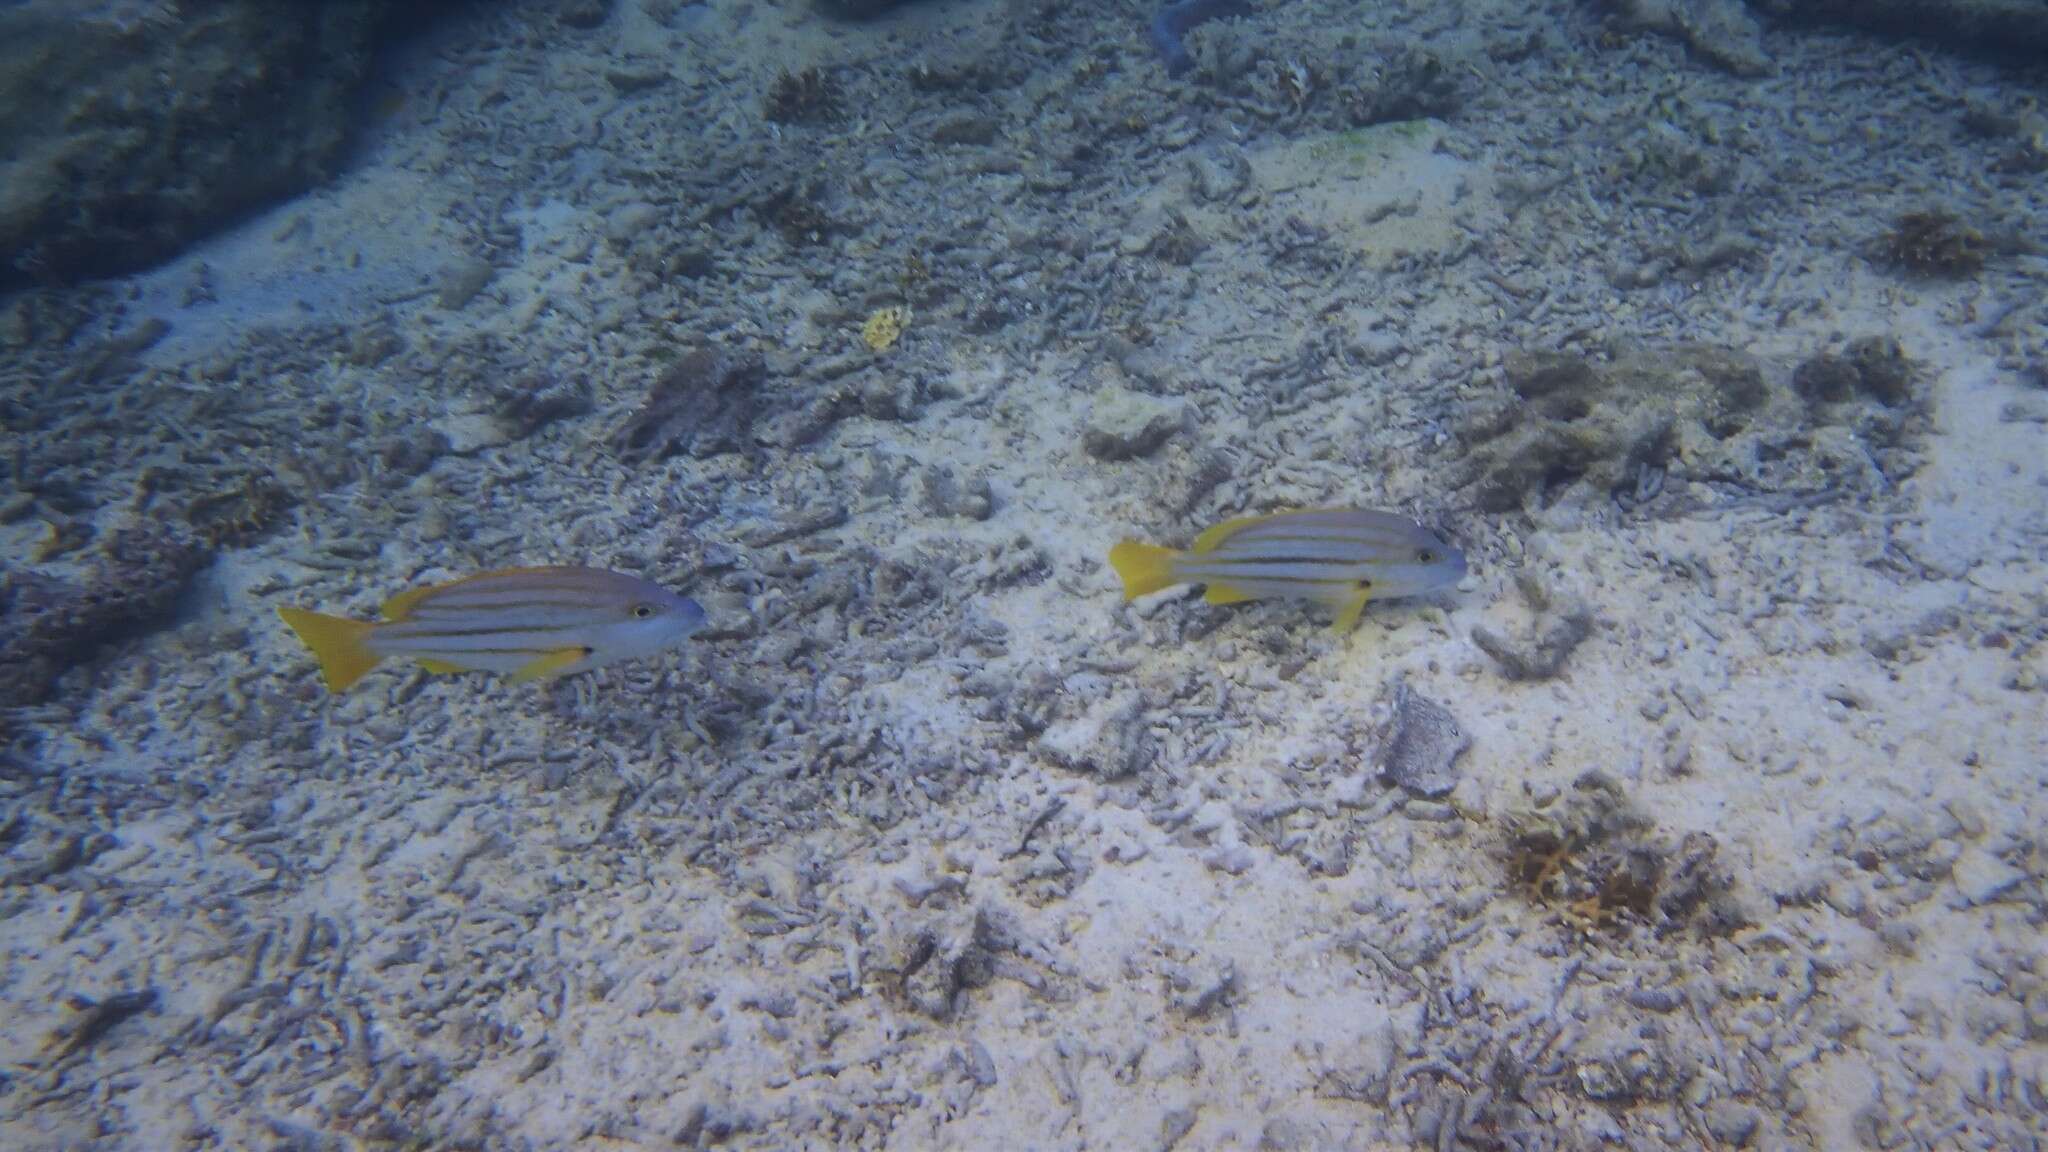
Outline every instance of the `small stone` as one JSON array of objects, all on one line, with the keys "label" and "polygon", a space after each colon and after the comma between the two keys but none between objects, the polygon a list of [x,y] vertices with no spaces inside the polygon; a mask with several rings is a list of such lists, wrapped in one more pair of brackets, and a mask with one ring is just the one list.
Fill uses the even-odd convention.
[{"label": "small stone", "polygon": [[370,445],[371,453],[383,469],[395,475],[406,476],[416,475],[427,470],[436,458],[449,450],[448,438],[443,434],[424,427],[415,426],[411,429],[386,435]]},{"label": "small stone", "polygon": [[1961,852],[1953,864],[1952,877],[1960,894],[1971,905],[1981,905],[1999,900],[2025,879],[2024,873],[1987,852],[1974,848],[1968,848]]},{"label": "small stone", "polygon": [[1379,771],[1384,778],[1414,794],[1433,800],[1449,794],[1459,782],[1455,764],[1472,743],[1452,713],[1440,704],[1399,683],[1393,690],[1392,713],[1382,738],[1383,758]]},{"label": "small stone", "polygon": [[1184,401],[1162,399],[1112,388],[1106,389],[1096,397],[1083,434],[1083,448],[1090,456],[1103,461],[1120,461],[1146,456],[1155,451],[1186,424],[1187,407]]},{"label": "small stone", "polygon": [[1709,1103],[1704,1110],[1704,1122],[1709,1132],[1725,1145],[1738,1148],[1748,1146],[1753,1139],[1760,1124],[1760,1116],[1754,1108],[1732,1100],[1721,1099]]},{"label": "small stone", "polygon": [[1870,336],[1851,342],[1845,350],[1845,355],[1856,369],[1859,390],[1887,405],[1897,405],[1911,398],[1915,374],[1913,362],[1907,358],[1897,341],[1888,337]]},{"label": "small stone", "polygon": [[1277,1117],[1267,1121],[1262,1129],[1258,1146],[1260,1152],[1292,1152],[1313,1146],[1311,1139],[1303,1125],[1292,1119],[1284,1117]]},{"label": "small stone", "polygon": [[1796,391],[1811,403],[1836,403],[1846,401],[1853,397],[1861,379],[1854,365],[1844,357],[1827,353],[1821,353],[1800,364],[1793,373],[1792,382]]},{"label": "small stone", "polygon": [[440,273],[437,301],[442,308],[452,311],[461,309],[483,291],[495,274],[495,268],[489,261],[477,256],[466,256],[450,263]]},{"label": "small stone", "polygon": [[652,204],[644,202],[633,202],[614,209],[608,216],[604,226],[605,239],[615,245],[623,247],[630,244],[660,220],[661,210]]},{"label": "small stone", "polygon": [[964,1055],[965,1067],[968,1074],[977,1086],[984,1088],[994,1086],[998,1081],[997,1071],[992,1055],[986,1046],[979,1040],[972,1040]]},{"label": "small stone", "polygon": [[926,470],[918,477],[921,502],[926,511],[934,516],[967,518],[975,520],[986,520],[993,514],[993,493],[987,477],[978,473],[969,475],[964,481],[958,478],[950,466],[936,466]]},{"label": "small stone", "polygon": [[1195,1125],[1196,1120],[1195,1113],[1188,1109],[1175,1109],[1167,1112],[1161,1119],[1161,1133],[1159,1146],[1162,1152],[1168,1152],[1178,1146]]},{"label": "small stone", "polygon": [[1217,847],[1202,855],[1201,861],[1209,869],[1234,876],[1241,875],[1256,865],[1256,857],[1249,848],[1241,844],[1231,844]]},{"label": "small stone", "polygon": [[930,136],[932,142],[944,145],[987,145],[997,140],[1001,127],[999,122],[991,118],[974,114],[960,114],[941,121],[931,129]]},{"label": "small stone", "polygon": [[1902,921],[1892,921],[1884,924],[1878,931],[1879,939],[1889,951],[1897,955],[1909,957],[1915,955],[1920,931],[1912,924]]},{"label": "small stone", "polygon": [[623,94],[630,95],[650,90],[667,83],[669,76],[659,65],[642,64],[617,67],[607,70],[606,78],[615,90]]},{"label": "small stone", "polygon": [[1667,987],[1633,989],[1627,996],[1628,1001],[1632,1006],[1648,1011],[1659,1013],[1670,1013],[1684,1004],[1683,998],[1677,990]]},{"label": "small stone", "polygon": [[611,5],[610,0],[570,0],[561,10],[558,17],[561,24],[567,27],[580,30],[590,30],[602,25],[608,17]]},{"label": "small stone", "polygon": [[506,422],[486,413],[463,413],[446,415],[430,422],[430,427],[446,439],[448,451],[456,455],[470,455],[507,444],[516,439],[516,430]]},{"label": "small stone", "polygon": [[2025,1004],[2025,1023],[2028,1040],[2034,1042],[2048,1041],[2048,987],[2035,989],[2027,998]]}]

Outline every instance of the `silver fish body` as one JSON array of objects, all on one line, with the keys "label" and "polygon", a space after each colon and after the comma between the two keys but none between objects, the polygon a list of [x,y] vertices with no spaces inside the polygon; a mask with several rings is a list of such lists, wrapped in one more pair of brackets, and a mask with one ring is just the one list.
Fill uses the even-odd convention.
[{"label": "silver fish body", "polygon": [[388,620],[369,635],[367,646],[380,656],[407,655],[470,670],[517,674],[529,668],[535,660],[573,650],[583,655],[548,668],[547,675],[569,675],[623,660],[655,655],[681,642],[704,625],[706,615],[696,602],[640,578],[591,567],[507,569],[424,590],[425,594],[385,609]]},{"label": "silver fish body", "polygon": [[1207,584],[1206,600],[1219,604],[1270,598],[1300,598],[1338,607],[1337,628],[1348,631],[1370,599],[1412,596],[1457,583],[1466,573],[1465,555],[1440,536],[1405,516],[1365,509],[1331,508],[1239,518],[1209,528],[1185,552],[1126,539],[1111,549],[1109,561],[1122,581],[1126,601],[1181,583]]},{"label": "silver fish body", "polygon": [[510,675],[517,682],[573,674],[623,660],[655,655],[682,642],[705,624],[705,612],[695,601],[631,575],[584,567],[507,568],[403,593],[382,605],[382,621],[363,621],[281,605],[279,614],[315,654],[330,690],[343,692],[387,657],[408,656],[434,672],[487,671]]},{"label": "silver fish body", "polygon": [[1185,581],[1225,586],[1253,599],[1294,597],[1343,605],[1362,592],[1374,599],[1414,596],[1457,583],[1467,573],[1464,554],[1413,520],[1391,513],[1358,509],[1331,509],[1284,513],[1235,522],[1236,528],[1200,542],[1173,562],[1174,575]]}]

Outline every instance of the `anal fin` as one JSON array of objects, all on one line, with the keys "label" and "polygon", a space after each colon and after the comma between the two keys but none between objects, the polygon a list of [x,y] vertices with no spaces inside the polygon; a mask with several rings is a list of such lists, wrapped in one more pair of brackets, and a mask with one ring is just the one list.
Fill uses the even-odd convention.
[{"label": "anal fin", "polygon": [[573,647],[545,653],[517,670],[509,677],[509,683],[518,684],[549,678],[558,675],[589,657],[592,649],[584,647]]},{"label": "anal fin", "polygon": [[1226,584],[1212,584],[1206,586],[1204,598],[1207,603],[1214,605],[1224,605],[1241,603],[1255,599],[1253,595]]}]

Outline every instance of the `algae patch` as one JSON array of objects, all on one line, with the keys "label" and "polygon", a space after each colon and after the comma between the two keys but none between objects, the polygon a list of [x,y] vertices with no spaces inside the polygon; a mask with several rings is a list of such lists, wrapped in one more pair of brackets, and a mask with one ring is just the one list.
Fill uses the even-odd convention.
[{"label": "algae patch", "polygon": [[1416,119],[1377,124],[1336,133],[1308,144],[1307,151],[1311,158],[1352,168],[1361,169],[1411,147],[1425,147],[1437,138],[1436,127],[1430,120]]}]

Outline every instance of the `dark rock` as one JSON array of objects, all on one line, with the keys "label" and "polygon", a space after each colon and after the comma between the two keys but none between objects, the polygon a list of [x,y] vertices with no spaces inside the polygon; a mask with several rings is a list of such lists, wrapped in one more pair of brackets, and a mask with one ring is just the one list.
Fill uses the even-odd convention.
[{"label": "dark rock", "polygon": [[297,193],[329,177],[343,159],[357,115],[356,97],[380,34],[392,29],[393,0],[344,0],[282,5],[263,0],[218,0],[203,4],[84,4],[76,0],[29,0],[0,6],[0,138],[8,142],[0,168],[0,290],[32,283],[63,284],[136,270],[174,255],[189,243],[272,201]]},{"label": "dark rock", "polygon": [[953,1019],[964,1005],[967,991],[987,985],[995,976],[995,956],[1010,949],[1010,943],[985,912],[976,912],[964,923],[955,923],[947,930],[926,930],[914,939],[900,969],[901,993],[913,1009],[935,1020]]},{"label": "dark rock", "polygon": [[974,114],[960,114],[941,121],[931,129],[930,138],[934,144],[983,146],[993,143],[999,135],[1000,123],[995,118]]},{"label": "dark rock", "polygon": [[1082,445],[1087,454],[1099,460],[1110,462],[1122,461],[1150,455],[1187,424],[1188,412],[1185,402],[1177,399],[1163,399],[1117,389],[1107,389],[1096,398],[1083,431]]},{"label": "dark rock", "polygon": [[1796,367],[1792,378],[1795,389],[1811,403],[1842,403],[1864,396],[1888,406],[1898,406],[1912,400],[1917,368],[1895,339],[1873,335],[1853,341],[1839,354],[1821,352]]},{"label": "dark rock", "polygon": [[1506,382],[1521,397],[1532,400],[1556,396],[1569,397],[1574,407],[1585,392],[1599,387],[1599,379],[1591,364],[1582,357],[1562,352],[1514,350],[1505,358],[1504,369]]},{"label": "dark rock", "polygon": [[515,380],[499,392],[494,417],[509,426],[518,438],[529,436],[544,426],[555,421],[583,415],[593,408],[593,399],[589,385],[581,378],[558,379],[539,374],[529,374]]},{"label": "dark rock", "polygon": [[457,259],[441,271],[437,292],[437,301],[442,308],[453,311],[461,309],[483,291],[495,274],[495,268],[489,261],[475,256],[465,256]]},{"label": "dark rock", "polygon": [[634,95],[665,85],[669,79],[668,73],[658,64],[641,64],[616,67],[607,70],[606,79],[613,89],[624,95]]},{"label": "dark rock", "polygon": [[372,454],[381,466],[390,473],[402,476],[416,475],[427,470],[437,457],[450,451],[450,443],[444,434],[423,426],[415,426],[404,431],[393,433],[378,440],[372,446]]},{"label": "dark rock", "polygon": [[1431,51],[1414,48],[1387,62],[1373,80],[1351,89],[1344,97],[1351,124],[1361,127],[1405,120],[1449,117],[1460,106],[1462,97],[1457,84],[1456,73]]},{"label": "dark rock", "polygon": [[19,570],[0,571],[0,707],[26,706],[47,699],[60,675],[94,657],[102,647],[144,634],[170,618],[194,576],[212,560],[212,553],[191,535],[154,526],[120,531],[105,544],[90,577],[79,586],[38,573]]},{"label": "dark rock", "polygon": [[1447,708],[1399,683],[1392,691],[1392,710],[1382,738],[1381,776],[1406,790],[1429,799],[1448,795],[1457,785],[1456,761],[1465,753],[1472,741]]},{"label": "dark rock", "polygon": [[843,86],[831,75],[816,67],[808,67],[794,72],[782,71],[774,81],[764,101],[764,115],[771,121],[784,124],[837,122],[845,117],[845,97]]},{"label": "dark rock", "polygon": [[1837,403],[1850,400],[1855,394],[1861,379],[1857,369],[1846,357],[1829,353],[1821,353],[1798,365],[1792,377],[1794,388],[1811,403]]},{"label": "dark rock", "polygon": [[1888,337],[1872,336],[1853,341],[1846,350],[1847,357],[1855,367],[1860,391],[1887,405],[1899,405],[1911,399],[1916,372],[1913,362],[1908,359],[1897,341]]},{"label": "dark rock", "polygon": [[987,477],[976,472],[963,483],[950,467],[938,466],[924,470],[919,479],[921,503],[928,513],[935,516],[955,516],[978,520],[987,520],[993,512],[993,494]]},{"label": "dark rock", "polygon": [[700,458],[750,448],[753,425],[762,416],[763,401],[758,386],[767,378],[767,363],[759,356],[706,347],[689,353],[664,372],[654,383],[640,409],[628,418],[611,440],[615,451],[626,464],[639,465],[684,453]]},{"label": "dark rock", "polygon": [[1775,19],[1794,24],[1825,24],[1858,28],[1898,38],[1929,41],[1987,57],[2034,63],[2048,57],[2048,7],[2037,0],[1751,0],[1752,5]]},{"label": "dark rock", "polygon": [[1015,85],[1029,72],[1028,66],[1017,55],[982,48],[960,49],[940,45],[932,57],[906,69],[906,78],[913,89],[922,92],[989,92]]},{"label": "dark rock", "polygon": [[566,0],[556,17],[563,26],[578,30],[590,30],[600,26],[609,18],[612,0]]},{"label": "dark rock", "polygon": [[813,0],[813,6],[827,16],[844,19],[864,19],[873,17],[909,3],[914,0]]}]

